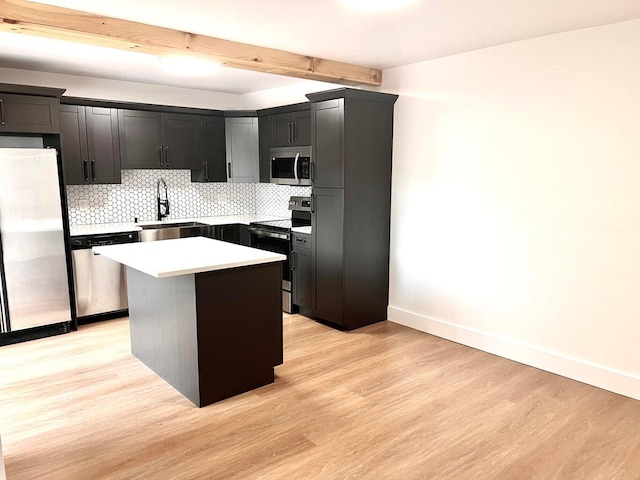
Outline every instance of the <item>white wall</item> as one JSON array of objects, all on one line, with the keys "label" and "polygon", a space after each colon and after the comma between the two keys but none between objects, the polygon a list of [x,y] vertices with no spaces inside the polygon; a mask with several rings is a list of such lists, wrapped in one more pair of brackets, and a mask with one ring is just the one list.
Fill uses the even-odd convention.
[{"label": "white wall", "polygon": [[165,105],[190,107],[195,108],[229,110],[247,108],[241,95],[230,94],[191,89],[122,81],[72,75],[4,68],[0,67],[0,83],[6,83],[41,86],[66,89],[65,96]]},{"label": "white wall", "polygon": [[534,39],[383,71],[385,90],[400,93],[395,115],[390,301],[389,318],[422,330],[640,399],[640,121],[640,20]]}]

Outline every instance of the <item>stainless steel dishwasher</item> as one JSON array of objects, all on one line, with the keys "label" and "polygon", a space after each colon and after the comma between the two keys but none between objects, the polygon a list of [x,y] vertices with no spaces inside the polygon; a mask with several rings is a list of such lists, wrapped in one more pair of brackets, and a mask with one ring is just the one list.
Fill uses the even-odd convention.
[{"label": "stainless steel dishwasher", "polygon": [[78,320],[81,324],[93,321],[127,315],[128,303],[125,266],[93,252],[92,247],[96,246],[138,242],[138,232],[126,232],[124,233],[77,236],[71,238],[72,258],[74,278],[75,296]]}]

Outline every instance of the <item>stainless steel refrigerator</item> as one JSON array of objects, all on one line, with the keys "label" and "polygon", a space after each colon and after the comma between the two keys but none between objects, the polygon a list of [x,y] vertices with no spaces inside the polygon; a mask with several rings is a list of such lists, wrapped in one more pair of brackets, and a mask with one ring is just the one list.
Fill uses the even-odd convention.
[{"label": "stainless steel refrigerator", "polygon": [[62,185],[60,181],[57,154],[55,149],[13,148],[0,148],[0,297],[1,333],[12,332],[71,321],[70,294],[62,206]]}]

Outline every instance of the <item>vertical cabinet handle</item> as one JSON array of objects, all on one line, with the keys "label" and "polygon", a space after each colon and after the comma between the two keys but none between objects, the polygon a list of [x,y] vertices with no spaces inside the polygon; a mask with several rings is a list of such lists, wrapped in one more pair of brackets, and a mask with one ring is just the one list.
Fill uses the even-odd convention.
[{"label": "vertical cabinet handle", "polygon": [[291,131],[292,131],[291,135],[292,143],[295,143],[296,141],[296,126],[295,122],[292,122],[291,125]]},{"label": "vertical cabinet handle", "polygon": [[165,166],[168,167],[169,167],[169,147],[167,146],[164,148],[165,152]]},{"label": "vertical cabinet handle", "polygon": [[96,180],[95,171],[95,160],[91,160],[91,171],[92,181],[94,181]]},{"label": "vertical cabinet handle", "polygon": [[315,194],[311,193],[310,198],[310,207],[311,213],[314,213],[315,202],[314,201],[314,195]]},{"label": "vertical cabinet handle", "polygon": [[315,178],[315,170],[314,163],[315,162],[311,161],[309,163],[310,170],[309,175],[311,181],[313,182]]},{"label": "vertical cabinet handle", "polygon": [[291,265],[291,269],[292,271],[296,269],[296,258],[295,251],[291,251],[291,258],[292,260]]},{"label": "vertical cabinet handle", "polygon": [[0,123],[3,125],[5,125],[4,111],[4,106],[3,101],[4,100],[0,99]]},{"label": "vertical cabinet handle", "polygon": [[288,138],[289,143],[293,143],[293,124],[290,122],[288,122],[288,128],[289,140]]},{"label": "vertical cabinet handle", "polygon": [[159,153],[159,160],[161,168],[163,165],[164,167],[162,152],[162,147],[159,147],[158,151]]},{"label": "vertical cabinet handle", "polygon": [[228,174],[228,178],[230,179],[232,178],[231,173],[231,163],[229,163],[227,164]]},{"label": "vertical cabinet handle", "polygon": [[205,161],[204,164],[204,179],[207,181],[209,181],[208,165],[208,161]]},{"label": "vertical cabinet handle", "polygon": [[88,169],[88,162],[87,160],[83,160],[83,177],[85,181],[87,181],[89,180]]}]

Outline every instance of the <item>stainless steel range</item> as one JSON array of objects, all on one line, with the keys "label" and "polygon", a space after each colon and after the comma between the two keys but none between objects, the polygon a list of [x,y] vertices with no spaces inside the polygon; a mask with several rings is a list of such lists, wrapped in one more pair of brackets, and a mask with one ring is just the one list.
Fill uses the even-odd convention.
[{"label": "stainless steel range", "polygon": [[310,197],[291,196],[288,209],[291,210],[291,219],[286,219],[258,222],[252,222],[248,228],[251,235],[251,247],[258,248],[285,255],[287,259],[283,264],[283,310],[288,313],[293,313],[292,296],[291,246],[291,229],[295,227],[311,226],[311,202]]}]

